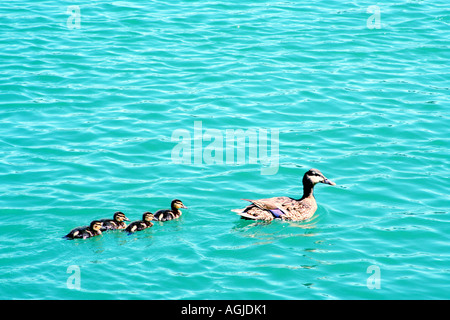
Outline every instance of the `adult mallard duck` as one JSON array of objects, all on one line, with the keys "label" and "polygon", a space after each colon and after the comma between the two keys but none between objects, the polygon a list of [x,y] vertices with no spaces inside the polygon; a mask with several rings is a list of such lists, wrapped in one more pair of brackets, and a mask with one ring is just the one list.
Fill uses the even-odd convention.
[{"label": "adult mallard duck", "polygon": [[277,218],[285,220],[298,221],[305,220],[311,218],[317,209],[317,205],[313,193],[314,186],[318,183],[322,183],[331,185],[335,185],[335,183],[329,180],[317,169],[311,169],[303,175],[303,197],[297,200],[289,197],[276,197],[256,200],[242,199],[253,203],[242,209],[235,209],[231,211],[238,213],[243,219],[260,220],[270,221]]}]

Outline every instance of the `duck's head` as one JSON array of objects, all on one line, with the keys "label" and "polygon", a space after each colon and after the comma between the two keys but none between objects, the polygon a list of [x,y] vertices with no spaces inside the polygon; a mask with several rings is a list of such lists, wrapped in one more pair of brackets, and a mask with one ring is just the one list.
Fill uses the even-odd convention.
[{"label": "duck's head", "polygon": [[181,200],[177,199],[174,199],[171,203],[171,207],[174,209],[178,209],[183,208],[187,209],[187,207],[183,204]]},{"label": "duck's head", "polygon": [[91,222],[89,228],[92,230],[97,232],[100,231],[101,228],[103,224],[101,221],[95,220]]},{"label": "duck's head", "polygon": [[303,184],[310,184],[313,186],[317,184],[318,183],[322,183],[332,185],[336,185],[335,183],[329,180],[317,169],[311,169],[305,173],[303,179]]},{"label": "duck's head", "polygon": [[118,222],[126,221],[130,221],[125,215],[125,214],[119,211],[114,213],[113,219]]},{"label": "duck's head", "polygon": [[142,220],[145,221],[152,221],[154,217],[154,215],[150,212],[144,212],[143,215]]}]

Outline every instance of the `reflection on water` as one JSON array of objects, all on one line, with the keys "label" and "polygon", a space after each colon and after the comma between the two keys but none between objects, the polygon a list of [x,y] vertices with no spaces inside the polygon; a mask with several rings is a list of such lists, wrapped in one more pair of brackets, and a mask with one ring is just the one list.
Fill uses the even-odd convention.
[{"label": "reflection on water", "polygon": [[[240,219],[235,222],[232,230],[235,232],[239,232],[245,237],[255,238],[265,240],[275,240],[288,237],[305,236],[309,237],[312,236],[316,236],[318,233],[316,229],[318,220],[316,215],[305,221],[287,221],[278,219],[271,221],[256,221]],[[286,233],[285,230],[290,230],[291,227],[301,229],[306,231],[299,233]]]}]

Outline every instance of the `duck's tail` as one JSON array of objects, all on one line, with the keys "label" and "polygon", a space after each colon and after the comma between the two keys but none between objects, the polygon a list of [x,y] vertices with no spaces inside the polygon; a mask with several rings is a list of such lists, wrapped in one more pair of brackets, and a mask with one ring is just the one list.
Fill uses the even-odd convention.
[{"label": "duck's tail", "polygon": [[248,220],[257,220],[259,219],[255,216],[249,214],[245,212],[245,208],[241,209],[232,209],[231,211],[236,213],[241,216],[241,218]]}]

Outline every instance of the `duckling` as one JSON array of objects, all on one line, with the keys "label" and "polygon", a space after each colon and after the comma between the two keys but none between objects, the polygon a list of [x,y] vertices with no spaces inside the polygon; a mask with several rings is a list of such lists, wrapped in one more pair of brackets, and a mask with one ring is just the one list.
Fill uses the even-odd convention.
[{"label": "duckling", "polygon": [[125,214],[119,211],[114,213],[113,219],[100,219],[100,220],[103,224],[101,231],[113,230],[120,229],[124,229],[127,227],[125,222],[123,221],[130,221],[125,215]]},{"label": "duckling", "polygon": [[153,226],[152,219],[153,221],[154,215],[150,212],[145,212],[144,214],[143,212],[142,220],[135,221],[131,223],[126,227],[125,231],[132,233],[136,231],[140,231]]},{"label": "duckling", "polygon": [[154,214],[154,220],[161,221],[166,221],[178,218],[182,215],[180,208],[184,208],[187,209],[187,207],[183,204],[181,200],[175,199],[171,201],[171,210],[167,209],[159,210]]},{"label": "duckling", "polygon": [[84,239],[100,235],[102,234],[101,230],[102,224],[102,222],[98,220],[95,220],[91,222],[89,226],[78,227],[71,230],[64,238],[69,239]]},{"label": "duckling", "polygon": [[322,183],[330,185],[336,185],[335,183],[329,180],[317,169],[311,169],[304,174],[302,182],[303,184],[303,197],[297,200],[289,197],[276,197],[258,200],[242,199],[253,203],[242,209],[235,209],[231,211],[238,213],[243,219],[260,220],[270,221],[276,219],[299,221],[308,219],[312,217],[317,209],[317,205],[313,193],[314,186],[318,183]]}]

